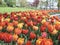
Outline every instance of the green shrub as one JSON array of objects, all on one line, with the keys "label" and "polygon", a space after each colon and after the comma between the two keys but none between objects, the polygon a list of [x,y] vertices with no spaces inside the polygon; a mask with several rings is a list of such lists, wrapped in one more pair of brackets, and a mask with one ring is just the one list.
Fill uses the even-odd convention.
[{"label": "green shrub", "polygon": [[0,7],[7,7],[7,4],[4,2],[3,1],[1,5],[0,3]]},{"label": "green shrub", "polygon": [[8,1],[7,3],[9,7],[15,7],[16,5],[15,1]]}]

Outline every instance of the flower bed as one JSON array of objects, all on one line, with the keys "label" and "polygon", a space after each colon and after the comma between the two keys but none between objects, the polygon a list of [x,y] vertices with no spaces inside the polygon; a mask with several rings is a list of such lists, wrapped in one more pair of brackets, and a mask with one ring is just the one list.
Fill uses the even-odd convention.
[{"label": "flower bed", "polygon": [[8,45],[59,45],[60,39],[60,20],[57,16],[53,16],[51,17],[49,13],[52,12],[60,12],[60,11],[56,10],[37,10],[33,11],[26,11],[20,12],[22,11],[18,12],[11,12],[10,14],[6,13],[2,14],[1,12],[0,15],[0,44],[3,45],[1,44]]}]

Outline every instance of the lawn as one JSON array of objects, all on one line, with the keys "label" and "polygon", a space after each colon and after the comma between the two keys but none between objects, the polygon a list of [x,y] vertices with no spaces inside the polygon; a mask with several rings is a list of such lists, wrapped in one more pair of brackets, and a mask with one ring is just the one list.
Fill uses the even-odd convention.
[{"label": "lawn", "polygon": [[16,8],[18,7],[0,7],[0,13],[10,12],[8,13],[15,11],[23,11],[30,10],[34,10],[30,8],[25,8],[24,6],[23,8],[21,7]]}]

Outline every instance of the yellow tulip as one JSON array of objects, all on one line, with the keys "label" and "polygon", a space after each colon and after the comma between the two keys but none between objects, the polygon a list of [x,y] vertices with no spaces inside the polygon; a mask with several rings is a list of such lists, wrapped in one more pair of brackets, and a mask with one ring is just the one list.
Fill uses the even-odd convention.
[{"label": "yellow tulip", "polygon": [[20,38],[17,40],[17,44],[19,45],[23,45],[24,43],[24,38]]},{"label": "yellow tulip", "polygon": [[34,31],[35,30],[38,30],[38,27],[37,26],[33,26]]},{"label": "yellow tulip", "polygon": [[60,24],[60,22],[58,21],[56,21],[55,24]]},{"label": "yellow tulip", "polygon": [[47,21],[44,19],[40,22],[43,24]]},{"label": "yellow tulip", "polygon": [[23,27],[24,23],[20,23],[16,26],[19,26],[17,27],[21,29]]},{"label": "yellow tulip", "polygon": [[14,27],[12,26],[7,26],[7,31],[11,32],[12,30],[13,32]]},{"label": "yellow tulip", "polygon": [[50,33],[53,34],[53,35],[58,33],[59,32],[55,29],[54,28],[53,32]]},{"label": "yellow tulip", "polygon": [[10,18],[7,18],[4,20],[9,22],[10,20]]}]

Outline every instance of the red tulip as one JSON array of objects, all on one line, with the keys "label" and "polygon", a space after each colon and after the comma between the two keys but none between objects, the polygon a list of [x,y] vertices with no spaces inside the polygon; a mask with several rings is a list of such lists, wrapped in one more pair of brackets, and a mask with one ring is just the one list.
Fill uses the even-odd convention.
[{"label": "red tulip", "polygon": [[29,26],[33,26],[33,22],[31,21],[29,22],[27,22],[28,27]]},{"label": "red tulip", "polygon": [[37,19],[38,22],[41,22],[42,20],[41,16],[40,18],[39,16]]},{"label": "red tulip", "polygon": [[5,26],[5,22],[1,22],[1,24],[0,25],[4,27]]},{"label": "red tulip", "polygon": [[36,25],[37,23],[38,22],[33,22],[33,25]]},{"label": "red tulip", "polygon": [[32,39],[36,38],[36,34],[34,32],[30,32],[30,38]]},{"label": "red tulip", "polygon": [[31,41],[27,41],[26,44],[27,45],[32,45],[32,42]]},{"label": "red tulip", "polygon": [[24,34],[28,34],[29,30],[23,30],[22,33]]},{"label": "red tulip", "polygon": [[8,13],[4,13],[3,16],[5,19],[8,15]]},{"label": "red tulip", "polygon": [[3,40],[4,36],[4,33],[1,32],[0,35],[0,40]]},{"label": "red tulip", "polygon": [[3,42],[10,43],[12,41],[12,37],[14,37],[10,34],[6,33],[4,36],[3,40],[5,41]]},{"label": "red tulip", "polygon": [[40,28],[41,33],[42,32],[46,30],[46,26],[43,26],[43,24]]},{"label": "red tulip", "polygon": [[14,16],[14,20],[17,21],[18,19],[17,15],[15,18]]},{"label": "red tulip", "polygon": [[13,21],[13,25],[16,26],[17,26],[18,22],[19,21]]}]

